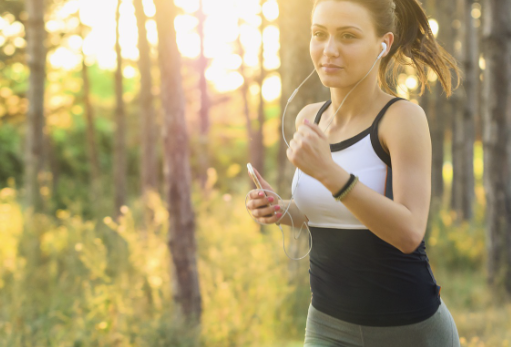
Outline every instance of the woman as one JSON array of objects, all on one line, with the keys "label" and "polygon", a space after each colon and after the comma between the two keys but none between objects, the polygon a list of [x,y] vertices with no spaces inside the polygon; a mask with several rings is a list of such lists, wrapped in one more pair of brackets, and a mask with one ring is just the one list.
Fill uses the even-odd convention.
[{"label": "woman", "polygon": [[[313,8],[310,49],[311,57],[322,83],[331,89],[331,100],[306,106],[299,113],[296,120],[297,130],[287,152],[288,159],[302,172],[299,183],[293,192],[294,200],[267,205],[277,201],[277,195],[270,193],[268,197],[257,191],[251,192],[247,206],[261,224],[279,223],[290,225],[289,218],[279,213],[291,203],[289,210],[295,226],[307,221],[313,240],[309,268],[312,297],[308,312],[304,346],[445,347],[460,346],[456,324],[440,295],[440,289],[431,270],[425,250],[424,240],[431,194],[431,143],[427,119],[421,107],[394,95],[386,81],[388,65],[410,63],[417,69],[422,93],[427,82],[426,66],[436,73],[447,96],[451,95],[451,68],[460,82],[459,71],[453,58],[436,43],[424,11],[415,0],[316,0]],[[366,75],[382,50],[382,42],[385,50],[375,70]],[[274,190],[256,171],[259,180],[267,191]],[[351,92],[340,112],[336,113],[343,99]],[[292,187],[298,178],[295,173]],[[391,76],[395,82],[395,69]]]}]

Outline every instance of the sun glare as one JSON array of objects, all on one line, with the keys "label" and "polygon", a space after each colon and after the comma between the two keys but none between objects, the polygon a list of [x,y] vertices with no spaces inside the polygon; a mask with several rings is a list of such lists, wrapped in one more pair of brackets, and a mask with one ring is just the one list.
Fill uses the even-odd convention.
[{"label": "sun glare", "polygon": [[279,8],[277,2],[274,0],[270,0],[272,1],[267,1],[263,4],[262,9],[263,14],[268,21],[272,21],[277,19],[279,15]]},{"label": "sun glare", "polygon": [[281,94],[281,80],[279,76],[278,75],[274,75],[268,77],[264,80],[262,90],[263,98],[267,101],[273,101],[279,98]]},{"label": "sun glare", "polygon": [[430,27],[434,36],[437,37],[439,30],[439,26],[438,22],[434,19],[430,19],[429,22]]},{"label": "sun glare", "polygon": [[[268,25],[261,34],[262,16],[271,22],[279,17],[279,8],[276,0],[267,0],[261,5],[259,0],[203,0],[203,11],[206,16],[204,24],[204,54],[209,60],[207,78],[218,92],[227,92],[239,88],[243,83],[243,76],[237,71],[242,65],[254,71],[259,70],[261,49],[263,49],[263,66],[268,72],[280,68],[279,49],[279,28],[275,25]],[[101,69],[114,70],[117,66],[115,49],[116,31],[115,15],[117,0],[69,0],[55,11],[46,23],[46,29],[51,32],[76,32],[61,41],[52,42],[61,47],[50,52],[48,58],[52,67],[70,70],[77,69],[82,62],[82,49],[88,66],[97,63]],[[198,31],[199,23],[196,13],[199,9],[199,0],[173,0],[182,11],[175,19],[174,24],[179,52],[186,58],[195,59],[200,55],[201,37]],[[138,42],[138,31],[133,0],[122,0],[120,8],[120,42],[122,58],[134,62],[139,59]],[[143,0],[144,11],[148,19],[146,23],[148,42],[156,49],[158,42],[157,26],[154,18],[156,9],[152,0]],[[262,89],[263,97],[268,100],[274,100],[279,97],[281,87],[278,75],[274,75],[267,78]],[[17,35],[24,30],[23,24],[2,16],[0,20],[0,24],[3,34]],[[132,65],[123,69],[123,75],[127,78],[137,77],[138,73]],[[84,38],[79,35],[80,20],[88,29]],[[15,48],[3,46],[3,50],[8,53]],[[20,47],[27,43],[19,40],[14,42]],[[240,44],[243,51],[241,55]]]}]

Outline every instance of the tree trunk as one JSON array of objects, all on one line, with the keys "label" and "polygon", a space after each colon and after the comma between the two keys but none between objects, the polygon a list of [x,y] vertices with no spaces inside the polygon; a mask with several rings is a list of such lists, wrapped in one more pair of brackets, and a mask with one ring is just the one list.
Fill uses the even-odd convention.
[{"label": "tree trunk", "polygon": [[199,151],[199,167],[200,171],[199,178],[201,188],[204,189],[207,181],[207,170],[209,166],[209,137],[209,116],[210,102],[208,94],[208,87],[206,77],[206,71],[208,64],[208,60],[204,54],[204,36],[205,38],[204,28],[205,16],[203,12],[203,0],[200,0],[199,9],[197,16],[199,21],[198,30],[201,39],[200,48],[200,52],[198,60],[199,84],[200,96],[200,109],[199,113],[200,121],[200,127],[199,142],[200,146]]},{"label": "tree trunk", "polygon": [[157,190],[157,177],[158,169],[156,157],[157,139],[156,133],[154,101],[152,89],[153,85],[151,73],[151,63],[150,48],[147,37],[146,24],[147,19],[144,10],[142,0],[134,0],[135,13],[137,18],[139,58],[138,65],[141,77],[140,94],[141,139],[141,187],[144,204],[144,224],[147,229],[152,223],[153,218],[152,212],[149,208],[149,195],[153,192]]},{"label": "tree trunk", "polygon": [[[258,76],[259,92],[258,117],[257,128],[254,132],[253,144],[252,163],[263,177],[265,177],[265,159],[264,134],[263,132],[265,120],[265,103],[262,92],[263,88],[263,84],[266,77],[266,72],[264,68],[264,44],[262,40],[259,55],[259,74]],[[261,13],[261,21],[260,32],[262,38],[264,30],[268,24],[267,21],[262,12]],[[261,6],[264,4],[265,0],[261,0]]]},{"label": "tree trunk", "polygon": [[[474,123],[474,117],[476,104],[473,73],[474,73],[473,60],[469,55],[472,53],[472,39],[469,35],[474,34],[473,25],[473,20],[471,14],[471,4],[466,0],[456,0],[456,16],[458,25],[456,27],[456,40],[457,46],[454,51],[455,58],[460,62],[464,69],[466,77],[464,88],[460,88],[454,95],[454,101],[456,106],[453,113],[454,117],[452,125],[453,132],[452,141],[453,179],[452,181],[451,202],[452,209],[456,212],[456,220],[458,223],[471,217],[472,213],[471,208],[474,194],[473,163]],[[467,93],[471,91],[472,100]]]},{"label": "tree trunk", "polygon": [[[89,164],[91,169],[90,182],[91,186],[90,195],[91,197],[90,202],[94,208],[98,205],[101,191],[100,182],[100,168],[97,149],[95,128],[94,123],[94,111],[90,99],[90,84],[88,72],[88,67],[85,62],[86,58],[82,48],[82,68],[83,90],[83,99],[87,129],[87,144],[89,160]],[[80,26],[80,35],[83,39],[85,36],[83,23]]]},{"label": "tree trunk", "polygon": [[[282,81],[281,112],[283,111],[288,99],[294,91],[311,72],[314,68],[310,56],[309,48],[312,2],[307,0],[278,0],[279,5],[280,51],[281,62],[280,73]],[[285,136],[288,143],[292,138],[295,131],[295,120],[298,113],[305,105],[330,99],[330,90],[323,86],[318,76],[313,75],[302,87],[294,99],[289,105],[285,117]],[[291,182],[296,168],[288,160],[286,154],[287,147],[283,138],[280,139],[278,159],[278,192],[282,197],[291,196]]]},{"label": "tree trunk", "polygon": [[[309,51],[312,2],[307,0],[279,0],[280,53],[281,63],[280,72],[282,83],[281,110],[283,111],[289,98],[294,91],[311,73],[314,68]],[[287,109],[284,122],[285,138],[288,144],[296,130],[295,121],[297,114],[305,105],[330,99],[330,90],[322,85],[316,72],[302,87]],[[277,193],[284,199],[291,196],[292,179],[296,169],[289,161],[286,155],[287,146],[281,136],[279,146],[278,159],[278,172]],[[291,257],[298,258],[301,254],[305,254],[308,248],[308,242],[301,242],[306,238],[300,238],[295,242],[290,243],[289,252]],[[288,266],[290,283],[296,281],[300,272],[300,261],[290,260]],[[281,133],[281,127],[278,132]]]},{"label": "tree trunk", "polygon": [[511,129],[511,23],[508,18],[511,11],[511,3],[507,0],[486,0],[483,9],[484,19],[483,38],[483,44],[486,61],[486,68],[484,78],[484,95],[485,101],[483,117],[484,173],[484,182],[487,205],[487,236],[488,258],[488,281],[495,289],[505,289],[506,293],[511,294],[511,184],[510,180],[511,160],[511,140],[509,136]]},{"label": "tree trunk", "polygon": [[[259,167],[255,165],[254,146],[255,130],[253,129],[252,122],[250,115],[250,108],[248,96],[249,91],[248,82],[248,78],[243,62],[240,66],[239,71],[244,81],[240,89],[242,95],[244,115],[246,122],[247,133],[248,141],[248,152],[249,162],[259,171]],[[244,57],[245,52],[239,36],[239,34],[236,43],[240,57]],[[238,26],[242,25],[241,24],[241,19],[238,19]],[[255,185],[251,183],[253,188],[256,189]],[[251,182],[253,181],[249,178],[248,178]]]},{"label": "tree trunk", "polygon": [[121,206],[125,205],[126,197],[126,155],[125,132],[125,117],[123,95],[123,85],[122,62],[121,49],[119,39],[120,34],[119,29],[120,8],[121,0],[118,0],[116,12],[116,41],[115,48],[117,56],[117,68],[115,74],[115,85],[116,103],[115,120],[116,128],[114,154],[114,171],[115,203],[115,217],[119,216]]},{"label": "tree trunk", "polygon": [[44,140],[43,131],[45,126],[44,109],[44,90],[45,78],[46,50],[44,43],[46,37],[46,33],[43,16],[44,16],[44,0],[26,0],[26,7],[28,15],[26,35],[27,33],[27,51],[28,65],[30,70],[27,96],[29,104],[27,116],[27,127],[25,155],[25,174],[26,196],[27,206],[33,207],[35,213],[43,210],[43,202],[40,190],[41,185],[40,181],[43,175],[45,166],[44,159]]},{"label": "tree trunk", "polygon": [[[432,215],[437,215],[442,206],[444,191],[444,186],[443,167],[445,159],[444,155],[445,151],[445,142],[450,139],[452,145],[453,133],[452,128],[449,135],[448,125],[452,124],[453,115],[455,111],[455,95],[448,99],[442,94],[442,88],[438,80],[435,84],[436,112],[438,124],[432,129],[433,147],[433,175],[432,198],[436,201],[431,212]],[[454,55],[454,45],[455,30],[453,27],[453,18],[455,14],[455,3],[452,1],[439,1],[437,4],[437,9],[439,24],[438,40],[451,55]]]},{"label": "tree trunk", "polygon": [[177,312],[178,316],[184,315],[187,321],[196,326],[200,326],[200,319],[202,308],[196,259],[195,216],[191,202],[191,172],[189,160],[189,146],[185,118],[185,100],[182,83],[181,70],[181,58],[177,46],[174,25],[174,19],[176,15],[176,8],[172,1],[156,0],[156,19],[159,38],[159,58],[161,74],[161,98],[164,114],[163,138],[164,144],[166,195],[169,213],[169,237],[168,246],[172,257],[174,273],[173,280],[173,296],[178,308]]},{"label": "tree trunk", "polygon": [[[449,101],[441,96],[441,87],[438,81],[431,82],[431,91],[426,90],[421,99],[421,104],[424,109],[428,119],[432,142],[432,182],[430,208],[429,216],[430,220],[437,215],[441,208],[443,199],[444,187],[443,171],[446,117],[448,113]],[[438,9],[439,4],[434,0],[430,0],[425,3],[427,13],[437,19],[439,23],[440,30],[438,34],[438,38],[441,43],[445,42],[450,32],[445,25],[450,25],[445,15],[441,13],[442,9]],[[428,223],[426,234],[428,234],[432,223]]]},{"label": "tree trunk", "polygon": [[473,0],[464,0],[465,10],[465,47],[464,51],[465,61],[464,67],[465,75],[465,92],[466,98],[463,121],[464,137],[463,150],[462,148],[463,164],[462,172],[463,178],[463,188],[460,194],[462,198],[461,197],[460,220],[469,220],[473,217],[473,212],[472,208],[475,195],[474,160],[475,124],[478,107],[478,89],[479,79],[477,33],[475,29],[475,19],[471,16]]}]

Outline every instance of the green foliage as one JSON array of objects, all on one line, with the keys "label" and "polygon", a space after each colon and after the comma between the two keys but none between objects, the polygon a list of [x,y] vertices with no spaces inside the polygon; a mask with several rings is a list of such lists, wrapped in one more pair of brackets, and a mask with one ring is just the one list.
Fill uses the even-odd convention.
[{"label": "green foliage", "polygon": [[5,123],[0,126],[0,149],[1,147],[0,156],[0,186],[7,186],[7,180],[12,177],[18,182],[22,181],[23,167],[23,163],[19,155],[21,146],[21,139],[15,126],[9,123]]},{"label": "green foliage", "polygon": [[246,214],[241,197],[232,197],[212,190],[206,199],[198,193],[194,195],[197,217],[198,264],[203,305],[201,340],[197,341],[198,334],[179,328],[179,323],[175,321],[170,278],[170,257],[167,247],[168,214],[158,196],[154,195],[149,203],[153,210],[155,218],[150,228],[144,231],[135,218],[142,215],[140,202],[136,202],[134,211],[125,207],[119,222],[106,217],[102,222],[87,220],[66,210],[58,210],[55,216],[30,214],[21,210],[16,198],[16,191],[13,187],[0,190],[0,219],[6,222],[0,224],[0,263],[7,264],[0,273],[0,300],[3,304],[0,313],[0,346],[40,345],[45,346],[183,346],[260,346],[287,337],[298,319],[303,327],[305,310],[290,318],[298,288],[287,281],[287,260],[280,247],[281,233],[261,234],[258,226]]}]

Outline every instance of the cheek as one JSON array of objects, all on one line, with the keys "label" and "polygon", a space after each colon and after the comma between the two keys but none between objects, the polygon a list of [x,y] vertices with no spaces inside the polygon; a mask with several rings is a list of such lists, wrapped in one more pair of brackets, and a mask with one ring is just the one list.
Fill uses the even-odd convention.
[{"label": "cheek", "polygon": [[310,45],[310,55],[312,59],[313,62],[318,62],[322,55],[323,49],[321,45],[311,40]]}]

